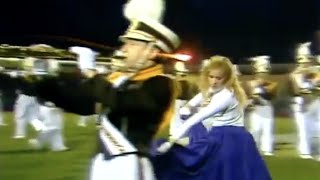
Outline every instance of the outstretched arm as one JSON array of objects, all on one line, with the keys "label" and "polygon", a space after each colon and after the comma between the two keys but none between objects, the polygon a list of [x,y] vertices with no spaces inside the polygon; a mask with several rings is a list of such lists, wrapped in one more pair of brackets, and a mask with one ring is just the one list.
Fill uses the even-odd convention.
[{"label": "outstretched arm", "polygon": [[143,82],[139,83],[135,82],[131,84],[120,87],[114,87],[108,83],[103,83],[105,80],[105,78],[101,79],[103,77],[97,77],[96,82],[95,81],[96,86],[95,90],[98,95],[97,100],[102,103],[107,107],[121,111],[126,112],[153,112],[158,111],[164,108],[168,107],[169,104],[173,95],[173,80],[167,77],[163,76],[157,76],[149,79]]},{"label": "outstretched arm", "polygon": [[85,81],[82,77],[77,74],[68,73],[64,73],[56,77],[46,77],[34,82],[34,86],[37,96],[42,99],[53,102],[57,106],[65,110],[66,111],[82,115],[88,115],[95,114],[95,97],[92,90],[94,86],[89,81]]},{"label": "outstretched arm", "polygon": [[173,141],[180,139],[192,126],[221,111],[228,107],[228,106],[231,102],[233,97],[233,94],[228,90],[223,90],[213,96],[208,106],[201,108],[199,112],[198,112],[193,115],[183,123],[179,129],[172,136]]}]

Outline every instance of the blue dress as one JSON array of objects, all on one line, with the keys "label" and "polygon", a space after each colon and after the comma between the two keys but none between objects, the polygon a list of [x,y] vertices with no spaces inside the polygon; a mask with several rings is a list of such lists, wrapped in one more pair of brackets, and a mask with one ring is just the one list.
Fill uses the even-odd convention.
[{"label": "blue dress", "polygon": [[208,132],[206,130],[202,123],[199,123],[191,128],[189,132],[190,142],[188,146],[184,147],[176,144],[165,154],[157,154],[154,149],[166,140],[162,139],[158,140],[152,144],[151,159],[153,163],[156,176],[158,180],[272,180],[264,161],[256,147],[256,145],[251,135],[244,127],[230,126],[223,126],[215,127]]}]

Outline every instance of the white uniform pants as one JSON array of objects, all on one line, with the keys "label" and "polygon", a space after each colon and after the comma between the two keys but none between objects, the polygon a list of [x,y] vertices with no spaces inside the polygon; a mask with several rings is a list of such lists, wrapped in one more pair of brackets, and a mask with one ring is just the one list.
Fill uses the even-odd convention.
[{"label": "white uniform pants", "polygon": [[307,104],[302,104],[301,103],[300,108],[294,107],[299,105],[296,105],[298,104],[293,105],[295,121],[297,126],[298,140],[298,147],[297,145],[298,150],[301,155],[311,155],[312,153],[311,147],[312,145],[312,141],[313,137],[319,137],[320,133],[319,126],[320,128],[320,101],[318,98]]},{"label": "white uniform pants", "polygon": [[257,144],[260,148],[261,151],[266,152],[272,153],[274,149],[273,150],[274,136],[274,110],[272,105],[270,104],[271,105],[255,106],[254,108],[250,113],[249,117],[250,121],[250,131],[252,134]]},{"label": "white uniform pants", "polygon": [[114,158],[110,160],[105,160],[103,154],[101,153],[95,156],[92,161],[90,174],[89,176],[89,180],[131,180],[155,180],[152,164],[150,162],[147,158],[140,158],[136,155],[132,155],[120,156]]},{"label": "white uniform pants", "polygon": [[39,120],[43,122],[45,129],[40,132],[39,133],[36,139],[38,148],[42,148],[43,146],[48,145],[52,151],[58,151],[65,150],[66,146],[64,145],[63,130],[63,115],[61,109],[54,107],[50,107],[41,105],[39,109]]}]

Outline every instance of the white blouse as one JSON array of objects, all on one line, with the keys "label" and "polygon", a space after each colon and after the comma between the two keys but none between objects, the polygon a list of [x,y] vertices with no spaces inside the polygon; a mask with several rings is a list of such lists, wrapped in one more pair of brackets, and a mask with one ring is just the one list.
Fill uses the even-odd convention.
[{"label": "white blouse", "polygon": [[[177,139],[181,138],[192,126],[200,122],[202,122],[205,127],[209,130],[213,127],[222,126],[244,126],[243,113],[244,115],[243,108],[239,107],[239,103],[235,96],[233,92],[225,88],[220,91],[214,94],[213,95],[208,105],[199,109],[199,111],[186,120],[174,134],[172,134],[172,138]],[[202,93],[199,93],[193,98],[188,102],[188,105],[194,107],[199,106],[203,99]]]}]

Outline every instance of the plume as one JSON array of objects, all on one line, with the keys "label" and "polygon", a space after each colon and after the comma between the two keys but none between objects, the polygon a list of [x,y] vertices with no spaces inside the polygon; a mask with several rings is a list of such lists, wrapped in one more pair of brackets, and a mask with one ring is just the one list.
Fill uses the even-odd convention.
[{"label": "plume", "polygon": [[165,9],[165,4],[164,0],[128,0],[128,2],[124,5],[123,9],[124,15],[129,21],[131,21],[139,17],[145,17],[153,19],[157,21],[162,22]]}]

